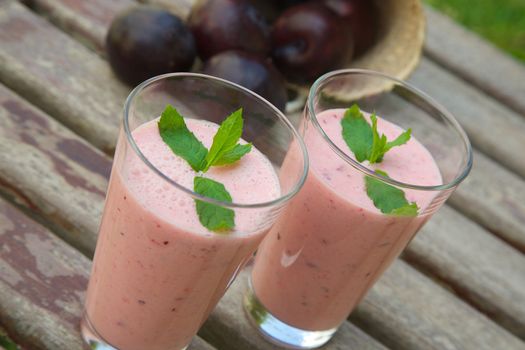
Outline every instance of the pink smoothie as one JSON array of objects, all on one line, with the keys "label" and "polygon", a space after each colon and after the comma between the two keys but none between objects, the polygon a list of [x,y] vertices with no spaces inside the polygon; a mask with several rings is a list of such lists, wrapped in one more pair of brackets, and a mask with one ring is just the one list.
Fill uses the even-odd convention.
[{"label": "pink smoothie", "polygon": [[[412,190],[404,190],[409,202],[415,201],[420,209],[418,217],[404,217],[385,215],[380,212],[369,198],[365,190],[364,175],[353,168],[334,152],[310,123],[304,135],[310,158],[310,172],[303,188],[286,209],[258,250],[252,277],[252,282],[256,296],[275,317],[294,327],[311,331],[329,330],[338,327],[381,274],[398,255],[431,214],[425,213],[437,193]],[[364,164],[372,169],[380,169],[387,172],[392,179],[418,185],[437,185],[442,183],[440,172],[429,151],[413,137],[406,145],[394,148],[385,155],[383,162],[374,165]],[[349,156],[354,157],[341,136],[341,122],[345,109],[327,110],[318,116],[319,123],[332,141]],[[404,130],[393,124],[378,118],[378,130],[392,140]]]},{"label": "pink smoothie", "polygon": [[[180,350],[187,345],[225,291],[229,283],[245,260],[252,254],[268,230],[268,212],[261,209],[235,209],[235,231],[220,234],[209,231],[199,223],[193,199],[154,174],[122,139],[117,150],[87,295],[86,312],[93,327],[104,340],[121,350]],[[211,168],[205,175],[224,184],[235,202],[245,204],[269,201],[280,196],[279,181],[269,160],[254,147],[251,152],[234,165]],[[173,180],[187,188],[193,189],[193,180],[196,174],[184,160],[174,155],[160,137],[156,119],[139,127],[132,134],[144,156],[158,169]],[[188,128],[209,148],[218,126],[209,122],[187,119]]]}]

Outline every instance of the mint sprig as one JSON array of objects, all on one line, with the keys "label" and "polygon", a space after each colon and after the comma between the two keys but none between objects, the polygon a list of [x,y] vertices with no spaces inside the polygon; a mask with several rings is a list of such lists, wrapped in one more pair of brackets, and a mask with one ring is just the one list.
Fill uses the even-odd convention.
[{"label": "mint sprig", "polygon": [[[383,182],[370,176],[365,176],[365,183],[367,194],[374,204],[382,213],[400,216],[417,216],[419,208],[415,202],[409,203],[407,200],[403,191],[393,186]],[[385,177],[389,177],[387,173],[380,170],[375,170],[376,173]]]},{"label": "mint sprig", "polygon": [[371,115],[372,126],[367,122],[357,104],[353,104],[346,112],[341,121],[343,138],[350,149],[354,154],[357,161],[361,162],[368,160],[370,164],[378,163],[382,161],[385,154],[394,147],[402,145],[409,141],[411,134],[411,128],[401,134],[394,140],[389,142],[384,134],[379,135],[377,128],[377,118],[375,114]]},{"label": "mint sprig", "polygon": [[237,144],[231,149],[224,152],[216,159],[212,165],[216,166],[220,166],[224,165],[231,164],[239,160],[246,154],[251,151],[252,147],[251,142],[246,144]]},{"label": "mint sprig", "polygon": [[[382,161],[386,153],[394,147],[406,144],[411,139],[411,128],[400,134],[397,138],[392,141],[388,141],[386,135],[382,134],[380,135],[377,128],[377,117],[374,113],[370,118],[372,125],[367,122],[362,112],[357,104],[353,104],[350,108],[346,110],[341,122],[343,139],[354,154],[357,161],[361,162],[368,160],[370,164],[378,163]],[[401,216],[417,216],[419,208],[415,202],[409,203],[407,200],[403,191],[370,176],[365,176],[365,185],[367,194],[374,204],[382,213],[387,214]],[[380,170],[376,170],[377,174],[388,177],[387,173]]]},{"label": "mint sprig", "polygon": [[[174,153],[187,161],[194,171],[206,173],[211,166],[220,166],[234,163],[239,160],[252,149],[252,143],[242,144],[238,143],[242,135],[243,126],[242,109],[237,110],[223,121],[213,139],[212,147],[208,150],[187,127],[183,118],[173,106],[167,105],[158,123],[159,132],[161,137]],[[232,229],[234,225],[234,211],[228,208],[224,208],[218,205],[205,202],[201,200],[195,200],[198,217],[202,225],[212,231],[223,231]],[[194,180],[194,191],[201,195],[218,200],[231,203],[232,199],[224,185],[216,181],[198,175]]]},{"label": "mint sprig", "polygon": [[[225,208],[215,204],[205,202],[200,200],[196,200],[196,207],[199,219],[202,225],[213,231],[223,231],[232,229],[234,226],[234,222],[235,212],[229,208]],[[232,197],[226,189],[224,185],[208,178],[198,176],[194,178],[194,191],[199,194],[204,196],[225,202],[232,203]]]}]

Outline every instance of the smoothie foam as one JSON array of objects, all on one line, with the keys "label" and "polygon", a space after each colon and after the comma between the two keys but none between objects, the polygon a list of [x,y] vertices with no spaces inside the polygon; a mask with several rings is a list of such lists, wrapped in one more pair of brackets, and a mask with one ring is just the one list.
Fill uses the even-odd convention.
[{"label": "smoothie foam", "polygon": [[[262,209],[235,209],[235,229],[231,232],[220,234],[209,231],[200,224],[192,198],[164,180],[145,165],[131,148],[117,150],[96,252],[87,296],[86,313],[97,333],[110,344],[120,349],[179,350],[188,344],[224,292],[244,260],[253,252],[268,230],[265,218],[268,213]],[[247,204],[273,200],[280,195],[279,181],[269,160],[255,148],[234,165],[211,168],[205,175],[224,184],[233,198],[233,202]],[[161,139],[158,130],[156,119],[134,130],[132,135],[140,150],[153,165],[171,179],[191,190],[196,174],[184,160],[175,155]],[[209,148],[218,125],[205,121],[186,119],[187,127]]]},{"label": "smoothie foam", "polygon": [[[408,202],[416,201],[420,209],[418,217],[404,217],[384,215],[373,204],[366,192],[363,174],[352,167],[336,154],[310,123],[304,135],[310,158],[310,172],[303,188],[286,209],[261,245],[258,251],[252,275],[252,282],[255,294],[265,307],[278,319],[294,327],[311,331],[329,330],[338,327],[381,274],[398,255],[430,215],[422,213],[434,198],[436,193],[404,189]],[[406,145],[394,148],[387,153],[381,163],[371,165],[362,163],[370,168],[386,171],[392,179],[417,185],[437,185],[442,183],[440,172],[428,150],[413,137]],[[355,158],[341,136],[341,119],[344,115],[345,109],[335,109],[322,112],[317,117],[320,125],[331,140],[350,157]],[[404,130],[378,117],[378,130],[392,140]]]}]

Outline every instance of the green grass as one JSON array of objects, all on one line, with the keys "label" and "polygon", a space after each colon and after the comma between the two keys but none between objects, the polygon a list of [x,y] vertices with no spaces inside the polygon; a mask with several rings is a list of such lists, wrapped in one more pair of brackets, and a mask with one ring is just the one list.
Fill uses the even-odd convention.
[{"label": "green grass", "polygon": [[435,8],[450,16],[455,20],[494,43],[494,44],[525,63],[525,0],[423,0]]}]

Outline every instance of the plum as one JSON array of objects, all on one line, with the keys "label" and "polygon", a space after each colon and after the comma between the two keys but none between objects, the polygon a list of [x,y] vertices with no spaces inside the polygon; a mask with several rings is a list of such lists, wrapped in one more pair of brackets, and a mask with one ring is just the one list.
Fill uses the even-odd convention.
[{"label": "plum", "polygon": [[195,4],[189,18],[188,23],[194,35],[196,42],[198,54],[204,60],[220,52],[234,49],[246,51],[260,54],[264,56],[270,52],[269,32],[270,28],[263,16],[248,0],[201,0]]},{"label": "plum", "polygon": [[190,69],[196,56],[195,44],[192,34],[180,18],[166,11],[151,6],[137,6],[129,9],[118,15],[113,21],[106,37],[106,50],[110,65],[117,76],[123,81],[131,85],[135,85],[149,78],[160,74],[177,71],[186,71]]},{"label": "plum", "polygon": [[283,112],[287,101],[287,94],[284,80],[281,75],[271,63],[257,55],[252,53],[240,51],[225,51],[214,56],[207,61],[202,70],[203,73],[225,79],[245,87],[262,96]]},{"label": "plum", "polygon": [[359,56],[369,48],[374,42],[376,38],[378,25],[377,12],[373,1],[367,0],[319,0],[321,1],[345,20],[350,26],[354,40],[355,48],[354,56]]},{"label": "plum", "polygon": [[277,68],[291,81],[298,83],[307,83],[315,79],[327,71],[339,68],[351,59],[353,52],[353,42],[349,25],[333,11],[321,3],[311,2],[291,7],[280,16],[273,25],[272,38],[272,57]]}]

